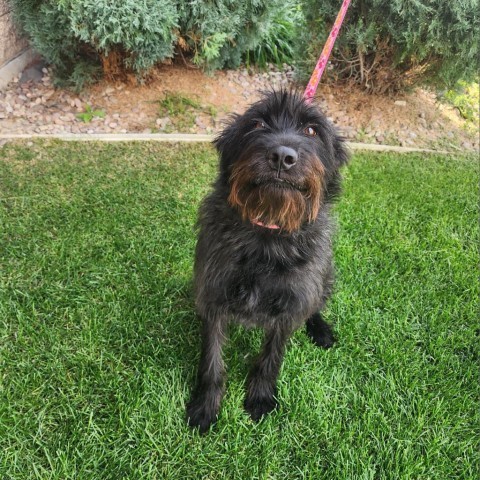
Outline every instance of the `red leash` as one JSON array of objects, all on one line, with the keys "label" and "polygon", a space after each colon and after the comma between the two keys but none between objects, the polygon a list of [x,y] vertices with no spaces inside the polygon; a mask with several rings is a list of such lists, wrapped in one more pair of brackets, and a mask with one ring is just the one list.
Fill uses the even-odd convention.
[{"label": "red leash", "polygon": [[305,99],[306,103],[311,103],[315,94],[319,82],[326,66],[327,62],[343,21],[351,0],[343,0],[341,8],[338,14],[329,36],[320,56],[312,75],[303,95]]}]

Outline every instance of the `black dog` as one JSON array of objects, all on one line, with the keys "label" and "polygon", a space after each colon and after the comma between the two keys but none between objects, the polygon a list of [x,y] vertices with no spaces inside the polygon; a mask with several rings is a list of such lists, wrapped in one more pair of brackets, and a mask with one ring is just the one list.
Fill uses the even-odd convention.
[{"label": "black dog", "polygon": [[263,327],[266,333],[263,351],[250,372],[245,407],[255,421],[276,407],[276,383],[287,340],[292,333],[306,322],[307,333],[316,345],[327,348],[334,344],[332,329],[319,315],[332,291],[333,277],[330,212],[332,201],[339,190],[340,177],[339,170],[348,158],[343,142],[329,122],[314,105],[307,105],[299,93],[280,91],[267,94],[240,116],[235,116],[215,141],[220,157],[220,170],[212,193],[204,199],[199,215],[199,232],[195,262],[196,308],[203,321],[202,348],[196,387],[187,408],[188,423],[204,432],[216,420],[224,388],[224,371],[222,352],[228,320],[232,320],[245,325]]}]

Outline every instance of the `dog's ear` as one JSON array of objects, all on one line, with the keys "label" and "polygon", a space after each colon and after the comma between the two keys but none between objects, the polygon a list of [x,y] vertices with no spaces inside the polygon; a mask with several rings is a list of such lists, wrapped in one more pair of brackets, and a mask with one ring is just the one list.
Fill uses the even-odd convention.
[{"label": "dog's ear", "polygon": [[344,138],[337,133],[336,129],[327,119],[322,130],[320,130],[320,137],[322,141],[324,149],[321,156],[322,160],[326,167],[325,186],[325,199],[328,201],[334,201],[341,192],[341,181],[342,179],[340,171],[341,167],[345,165],[349,159],[349,153]]},{"label": "dog's ear", "polygon": [[321,141],[320,157],[328,172],[335,173],[344,165],[348,162],[349,154],[344,138],[339,135],[335,126],[327,119],[323,115],[320,116],[318,121],[319,129],[318,133]]},{"label": "dog's ear", "polygon": [[216,137],[213,142],[213,144],[219,154],[220,160],[220,173],[223,178],[228,179],[231,166],[241,150],[242,146],[242,136],[241,132],[242,116],[237,114],[231,114],[228,119],[223,129]]},{"label": "dog's ear", "polygon": [[338,169],[347,163],[349,159],[350,155],[344,138],[337,134],[335,134],[333,140],[332,144],[334,155],[335,165],[337,169]]},{"label": "dog's ear", "polygon": [[342,137],[335,135],[332,142],[334,166],[333,170],[331,171],[326,180],[325,197],[328,201],[335,201],[341,193],[342,176],[339,169],[349,161],[349,154],[345,142]]},{"label": "dog's ear", "polygon": [[227,146],[232,140],[235,135],[234,128],[234,124],[238,121],[240,116],[237,114],[231,114],[227,119],[221,132],[217,135],[213,141],[213,144],[217,150],[220,155],[222,155],[226,149]]}]

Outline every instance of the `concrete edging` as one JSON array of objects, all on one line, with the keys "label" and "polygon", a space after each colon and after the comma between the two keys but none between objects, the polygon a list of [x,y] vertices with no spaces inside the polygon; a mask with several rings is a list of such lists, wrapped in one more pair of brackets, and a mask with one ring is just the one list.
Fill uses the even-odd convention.
[{"label": "concrete edging", "polygon": [[[145,141],[168,142],[175,143],[180,142],[193,143],[197,142],[210,143],[215,137],[215,135],[205,134],[169,134],[155,133],[147,134],[143,133],[111,134],[69,134],[0,134],[0,140],[15,140],[22,139],[26,140],[41,139],[46,139],[66,141],[77,141],[81,142],[88,141],[114,142]],[[450,152],[448,151],[386,145],[358,143],[354,142],[347,142],[347,146],[352,150],[362,150],[382,152],[415,153],[453,154],[459,152]]]}]

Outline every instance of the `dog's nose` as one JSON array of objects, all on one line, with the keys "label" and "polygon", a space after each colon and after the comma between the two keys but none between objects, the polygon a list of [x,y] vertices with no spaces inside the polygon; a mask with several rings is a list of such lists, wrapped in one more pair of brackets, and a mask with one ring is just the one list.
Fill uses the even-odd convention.
[{"label": "dog's nose", "polygon": [[297,162],[298,158],[297,152],[293,149],[289,147],[283,146],[278,146],[271,150],[268,154],[268,161],[272,169],[277,171],[284,170],[288,170],[294,166]]}]

